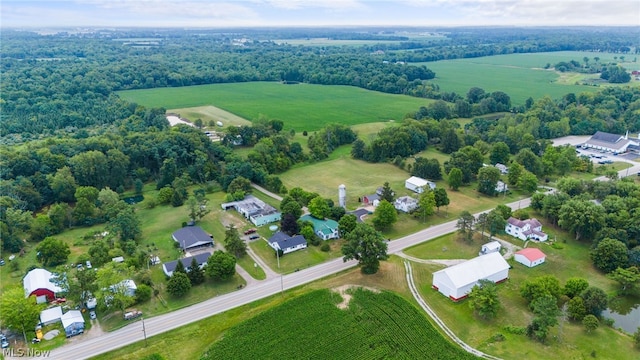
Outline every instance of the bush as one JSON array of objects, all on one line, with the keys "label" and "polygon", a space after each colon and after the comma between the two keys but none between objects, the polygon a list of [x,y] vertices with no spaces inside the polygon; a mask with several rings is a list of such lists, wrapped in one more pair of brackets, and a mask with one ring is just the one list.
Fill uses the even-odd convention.
[{"label": "bush", "polygon": [[330,245],[326,243],[324,244],[320,247],[321,252],[322,251],[325,252],[329,252],[330,250]]},{"label": "bush", "polygon": [[321,240],[316,236],[311,239],[311,244],[314,246],[319,246],[321,244]]},{"label": "bush", "polygon": [[152,209],[156,207],[157,205],[156,201],[153,199],[148,199],[146,203],[146,208],[148,209]]},{"label": "bush", "polygon": [[504,335],[500,333],[496,333],[490,338],[490,342],[500,342],[505,340],[505,336]]},{"label": "bush", "polygon": [[526,328],[524,327],[520,327],[509,325],[505,326],[502,329],[506,332],[517,335],[524,335],[526,332]]},{"label": "bush", "polygon": [[151,297],[153,291],[151,287],[145,284],[139,284],[137,287],[135,294],[136,299],[136,303],[140,304],[148,301]]}]

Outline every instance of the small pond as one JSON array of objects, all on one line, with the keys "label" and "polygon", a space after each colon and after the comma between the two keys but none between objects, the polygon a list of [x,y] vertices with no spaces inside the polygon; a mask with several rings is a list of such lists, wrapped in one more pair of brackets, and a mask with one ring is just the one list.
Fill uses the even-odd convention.
[{"label": "small pond", "polygon": [[135,195],[137,196],[127,197],[122,200],[131,205],[138,203],[144,200],[144,196],[142,195]]},{"label": "small pond", "polygon": [[631,334],[635,333],[640,326],[640,303],[636,303],[631,299],[615,299],[610,303],[610,307],[602,312],[602,317],[614,320],[614,328],[619,328],[628,333]]}]

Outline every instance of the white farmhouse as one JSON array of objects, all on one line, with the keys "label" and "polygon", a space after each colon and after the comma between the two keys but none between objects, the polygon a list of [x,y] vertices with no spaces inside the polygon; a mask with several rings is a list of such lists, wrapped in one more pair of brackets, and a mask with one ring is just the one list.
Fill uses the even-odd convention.
[{"label": "white farmhouse", "polygon": [[418,207],[418,200],[414,198],[407,196],[403,196],[398,198],[394,201],[394,206],[396,210],[401,211],[407,213],[409,213],[414,210]]},{"label": "white farmhouse", "polygon": [[436,185],[435,183],[428,180],[413,176],[405,181],[405,187],[410,190],[420,194],[426,190],[431,189],[431,190],[435,189]]},{"label": "white farmhouse", "polygon": [[548,239],[548,235],[542,231],[542,225],[538,220],[534,218],[526,220],[519,220],[511,217],[507,220],[507,224],[505,228],[505,232],[510,235],[518,238],[524,241],[528,240],[528,239],[540,241],[545,241]]},{"label": "white farmhouse", "polygon": [[434,273],[432,287],[455,302],[468,296],[473,287],[477,285],[479,280],[486,279],[498,283],[507,280],[509,273],[509,265],[500,254],[498,251],[477,257],[460,264],[449,267]]}]

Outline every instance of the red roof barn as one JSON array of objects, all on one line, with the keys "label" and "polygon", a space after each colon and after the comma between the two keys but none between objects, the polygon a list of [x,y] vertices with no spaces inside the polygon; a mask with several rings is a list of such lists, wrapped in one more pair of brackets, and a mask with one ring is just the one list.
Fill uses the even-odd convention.
[{"label": "red roof barn", "polygon": [[515,253],[514,260],[528,267],[533,267],[545,262],[546,256],[542,251],[536,248],[525,248]]}]

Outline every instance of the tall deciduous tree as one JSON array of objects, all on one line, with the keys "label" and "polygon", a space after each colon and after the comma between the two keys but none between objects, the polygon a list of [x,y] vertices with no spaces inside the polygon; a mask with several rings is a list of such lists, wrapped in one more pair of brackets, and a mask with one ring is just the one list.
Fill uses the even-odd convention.
[{"label": "tall deciduous tree", "polygon": [[192,286],[188,275],[182,272],[174,272],[171,277],[168,281],[167,286],[167,290],[172,296],[177,297],[182,297],[188,293]]},{"label": "tall deciduous tree", "polygon": [[518,188],[527,193],[530,194],[534,193],[537,189],[538,185],[538,180],[536,176],[532,173],[526,170],[524,170],[518,179],[517,184]]},{"label": "tall deciduous tree", "polygon": [[592,314],[596,316],[600,316],[602,312],[607,308],[608,304],[608,298],[606,293],[601,289],[597,287],[591,286],[580,294],[580,296],[584,301],[585,309],[588,314]]},{"label": "tall deciduous tree", "polygon": [[508,180],[508,183],[513,186],[516,186],[524,169],[523,166],[518,163],[514,162],[509,166],[509,172],[507,176]]},{"label": "tall deciduous tree", "polygon": [[605,211],[601,206],[587,200],[572,199],[563,204],[559,211],[559,219],[558,223],[561,227],[574,233],[576,240],[585,239],[591,239],[595,234],[599,230],[603,227],[605,219]]},{"label": "tall deciduous tree", "polygon": [[491,164],[495,164],[499,163],[503,164],[507,164],[510,156],[510,150],[507,144],[503,142],[497,142],[492,145],[490,156],[490,160]]},{"label": "tall deciduous tree", "polygon": [[496,187],[501,175],[500,170],[492,166],[487,166],[482,168],[478,172],[478,190],[479,192],[490,196],[494,196],[497,192]]},{"label": "tall deciduous tree", "polygon": [[322,197],[318,196],[309,201],[308,207],[310,214],[314,217],[318,219],[325,219],[329,214],[330,209],[326,201]]},{"label": "tall deciduous tree", "polygon": [[385,200],[381,200],[375,210],[373,221],[374,227],[378,230],[383,230],[389,227],[395,223],[398,218],[397,211],[393,205]]},{"label": "tall deciduous tree", "polygon": [[589,282],[585,279],[576,277],[572,277],[567,280],[563,289],[563,293],[569,298],[573,298],[577,296],[589,287]]},{"label": "tall deciduous tree", "polygon": [[345,262],[353,259],[358,260],[361,267],[361,271],[366,274],[372,274],[377,272],[379,268],[379,261],[388,259],[387,250],[387,244],[382,234],[366,224],[362,223],[358,223],[352,231],[345,236],[346,241],[342,248],[343,258]]},{"label": "tall deciduous tree", "polygon": [[51,237],[48,237],[38,244],[36,248],[37,254],[37,259],[45,266],[55,266],[66,262],[70,253],[69,246],[64,242],[62,240]]},{"label": "tall deciduous tree", "polygon": [[621,288],[619,292],[622,294],[627,294],[633,290],[640,282],[640,270],[636,267],[633,266],[626,269],[619,267],[612,272],[608,274],[608,277],[620,284]]},{"label": "tall deciduous tree", "polygon": [[435,193],[432,191],[424,191],[420,196],[418,203],[418,208],[415,210],[414,215],[422,219],[423,222],[426,222],[426,217],[433,214],[436,206]]},{"label": "tall deciduous tree", "polygon": [[206,272],[209,276],[215,280],[223,281],[231,279],[235,274],[236,258],[232,255],[220,250],[216,250],[209,258],[207,262]]},{"label": "tall deciduous tree", "polygon": [[108,308],[114,308],[123,312],[129,306],[134,303],[135,298],[129,295],[125,280],[131,279],[134,270],[122,263],[109,262],[99,269],[96,274],[97,292],[96,298],[104,304]]},{"label": "tall deciduous tree", "polygon": [[449,186],[452,190],[457,191],[462,184],[463,182],[462,178],[463,176],[462,171],[458,168],[452,168],[449,172],[447,182]]},{"label": "tall deciduous tree", "polygon": [[4,291],[0,300],[0,317],[3,321],[3,325],[13,330],[21,332],[23,335],[25,343],[27,343],[26,331],[33,331],[34,325],[38,323],[41,310],[43,310],[44,306],[36,303],[36,296],[25,297],[24,290],[22,287],[12,287]]},{"label": "tall deciduous tree", "polygon": [[238,231],[232,223],[227,228],[225,232],[225,237],[224,241],[225,245],[225,249],[231,254],[239,258],[245,255],[247,251],[247,244],[242,240]]},{"label": "tall deciduous tree", "polygon": [[497,287],[495,283],[489,280],[484,279],[479,281],[478,285],[474,286],[469,296],[470,302],[470,307],[481,317],[485,319],[494,318],[498,313],[500,307],[500,303],[497,291]]},{"label": "tall deciduous tree", "polygon": [[445,189],[440,187],[436,187],[438,188],[434,189],[435,204],[438,211],[441,206],[447,206],[450,204],[450,200],[447,193]]},{"label": "tall deciduous tree", "polygon": [[111,231],[119,236],[121,241],[135,240],[142,234],[141,223],[133,207],[129,205],[127,205],[112,219],[109,222],[108,226]]},{"label": "tall deciduous tree", "polygon": [[530,305],[534,313],[534,317],[531,323],[527,328],[527,332],[528,336],[535,338],[543,343],[548,336],[549,328],[558,324],[558,320],[559,310],[557,304],[557,299],[550,295],[544,295],[535,299]]},{"label": "tall deciduous tree", "polygon": [[625,244],[615,239],[606,238],[599,242],[595,249],[592,250],[591,254],[591,258],[595,266],[606,273],[608,273],[618,268],[627,268],[629,260],[628,254],[628,250]]},{"label": "tall deciduous tree", "polygon": [[338,221],[339,227],[339,232],[341,236],[341,237],[345,238],[347,234],[349,234],[356,226],[358,222],[357,221],[357,217],[353,214],[346,214]]}]

